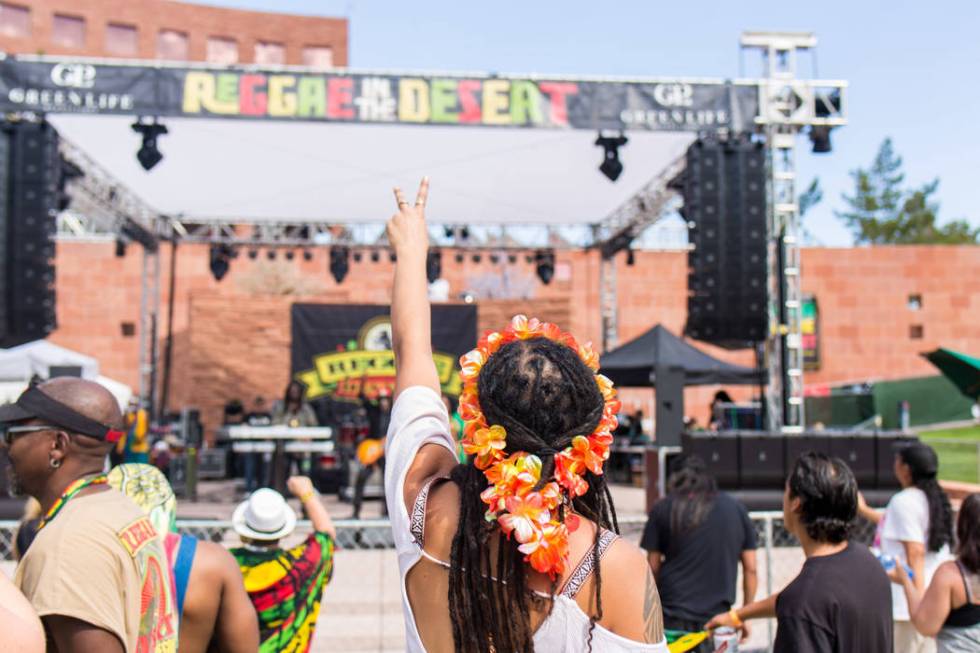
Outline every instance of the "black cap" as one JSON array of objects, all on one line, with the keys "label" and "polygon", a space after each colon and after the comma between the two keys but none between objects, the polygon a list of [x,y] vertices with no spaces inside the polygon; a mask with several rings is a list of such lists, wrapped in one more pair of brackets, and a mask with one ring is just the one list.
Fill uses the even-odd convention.
[{"label": "black cap", "polygon": [[7,424],[35,418],[44,420],[71,432],[110,442],[118,441],[122,437],[123,432],[80,414],[72,408],[52,398],[37,387],[31,387],[23,392],[16,402],[0,406],[0,424]]}]

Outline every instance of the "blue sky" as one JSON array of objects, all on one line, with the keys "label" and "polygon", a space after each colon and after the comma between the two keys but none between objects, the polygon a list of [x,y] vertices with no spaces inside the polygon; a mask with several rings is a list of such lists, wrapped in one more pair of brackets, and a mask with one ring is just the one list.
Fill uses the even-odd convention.
[{"label": "blue sky", "polygon": [[980,41],[975,34],[980,21],[980,3],[965,0],[922,2],[852,0],[848,2],[704,1],[700,2],[528,1],[467,2],[463,0],[206,0],[211,5],[305,14],[347,16],[350,20],[350,67],[605,75],[739,77],[738,37],[742,30],[807,30],[818,34],[817,71],[819,77],[845,79],[850,82],[850,125],[833,132],[833,154],[813,155],[801,139],[799,170],[803,184],[818,175],[824,189],[824,201],[806,216],[806,227],[818,244],[847,245],[852,238],[832,212],[841,206],[840,193],[852,189],[848,171],[869,164],[882,140],[890,135],[904,160],[908,183],[916,186],[939,176],[940,220],[963,218],[980,224],[977,190],[980,165]]}]

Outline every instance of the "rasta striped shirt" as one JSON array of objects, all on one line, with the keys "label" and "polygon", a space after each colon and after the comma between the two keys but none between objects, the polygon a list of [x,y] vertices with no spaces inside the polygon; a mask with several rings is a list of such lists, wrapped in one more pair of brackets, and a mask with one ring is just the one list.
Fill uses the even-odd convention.
[{"label": "rasta striped shirt", "polygon": [[257,611],[260,630],[260,653],[305,653],[309,650],[320,607],[322,589],[330,580],[333,570],[334,541],[328,534],[318,532],[311,535],[302,544],[287,550],[273,548],[263,552],[254,548],[236,548],[231,551],[240,566],[246,589]]}]

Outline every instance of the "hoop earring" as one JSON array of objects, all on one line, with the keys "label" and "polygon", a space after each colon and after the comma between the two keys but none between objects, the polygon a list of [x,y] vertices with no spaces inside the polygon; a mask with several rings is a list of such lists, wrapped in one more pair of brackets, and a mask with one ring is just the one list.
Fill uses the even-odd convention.
[{"label": "hoop earring", "polygon": [[49,459],[49,463],[50,467],[56,469],[60,467],[62,463],[62,461],[54,459]]}]

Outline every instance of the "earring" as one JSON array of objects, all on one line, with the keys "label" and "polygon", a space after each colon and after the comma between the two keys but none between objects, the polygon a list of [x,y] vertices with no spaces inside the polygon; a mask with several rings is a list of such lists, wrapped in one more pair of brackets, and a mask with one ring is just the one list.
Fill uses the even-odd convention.
[{"label": "earring", "polygon": [[62,463],[62,461],[54,459],[49,459],[49,463],[50,467],[56,469],[60,467]]}]

